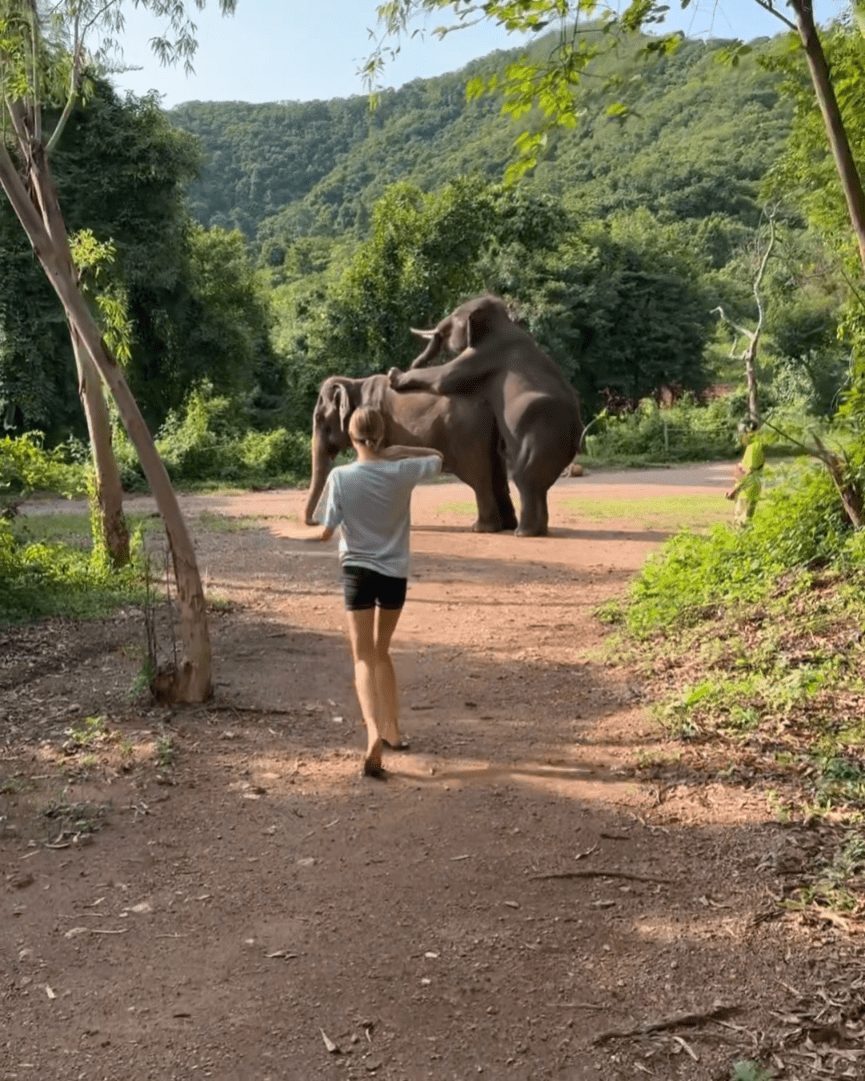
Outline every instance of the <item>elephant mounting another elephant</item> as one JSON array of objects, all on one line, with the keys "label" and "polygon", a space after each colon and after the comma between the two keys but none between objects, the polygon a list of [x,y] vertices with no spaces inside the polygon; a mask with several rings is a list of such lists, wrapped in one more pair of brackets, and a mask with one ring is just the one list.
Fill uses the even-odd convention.
[{"label": "elephant mounting another elephant", "polygon": [[[494,296],[481,296],[465,302],[430,331],[412,331],[429,341],[427,346],[405,373],[394,367],[389,373],[390,386],[396,391],[442,395],[454,403],[465,403],[476,409],[487,408],[503,440],[508,466],[520,496],[521,506],[517,535],[538,536],[548,533],[547,491],[578,452],[582,425],[577,395],[556,363],[539,348],[530,335],[512,321],[504,301]],[[447,363],[424,369],[425,365],[436,358],[444,345],[458,355]]]},{"label": "elephant mounting another elephant", "polygon": [[360,379],[332,375],[322,383],[313,416],[312,451],[312,478],[305,508],[305,522],[310,525],[334,459],[339,452],[350,447],[348,428],[351,415],[359,406],[370,406],[381,412],[385,423],[386,445],[425,446],[438,450],[444,455],[443,470],[455,475],[474,490],[479,515],[472,528],[479,532],[495,532],[516,528],[516,512],[509,493],[506,465],[500,449],[500,437],[492,411],[485,402],[464,396],[453,398],[432,393],[398,393],[391,389],[387,375],[374,375]]}]

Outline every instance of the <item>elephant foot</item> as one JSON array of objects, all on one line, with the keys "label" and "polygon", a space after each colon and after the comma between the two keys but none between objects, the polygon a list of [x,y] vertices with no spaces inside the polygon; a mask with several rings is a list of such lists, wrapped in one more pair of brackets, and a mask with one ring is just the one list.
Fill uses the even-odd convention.
[{"label": "elephant foot", "polygon": [[548,536],[548,529],[546,525],[540,526],[526,526],[520,525],[515,531],[515,536],[526,537]]},{"label": "elephant foot", "polygon": [[482,521],[479,519],[473,524],[471,528],[473,532],[482,533],[497,533],[508,527],[504,526],[499,521],[493,522]]},{"label": "elephant foot", "polygon": [[504,530],[518,530],[518,521],[515,515],[504,518],[501,528]]}]

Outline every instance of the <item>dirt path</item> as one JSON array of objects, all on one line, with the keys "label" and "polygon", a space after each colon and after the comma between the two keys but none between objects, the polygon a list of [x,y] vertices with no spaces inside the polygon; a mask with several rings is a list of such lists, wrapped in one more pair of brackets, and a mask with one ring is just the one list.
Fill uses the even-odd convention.
[{"label": "dirt path", "polygon": [[[261,528],[201,532],[196,538],[210,595],[230,603],[213,614],[217,696],[208,708],[173,712],[130,705],[129,690],[140,663],[141,619],[132,611],[97,626],[33,628],[0,637],[0,720],[5,746],[0,773],[0,847],[6,886],[0,897],[0,1078],[263,1081],[374,1077],[390,1081],[492,1079],[730,1078],[733,1062],[761,1054],[772,1011],[783,1010],[833,948],[832,935],[806,935],[796,924],[764,920],[785,835],[758,792],[706,777],[667,786],[640,779],[639,757],[673,752],[660,742],[639,675],[611,665],[592,609],[620,591],[664,533],[639,526],[627,503],[662,493],[722,493],[730,467],[563,480],[552,490],[550,539],[471,535],[469,490],[453,483],[422,488],[414,503],[413,576],[395,651],[410,753],[385,756],[391,779],[384,784],[359,779],[363,735],[351,684],[334,549],[287,539],[304,498],[299,492],[184,499],[186,512],[255,517]],[[599,522],[580,515],[584,495],[622,498],[622,518]],[[613,1035],[658,1022],[663,1026],[641,1037]],[[104,717],[79,739],[86,717]]]}]

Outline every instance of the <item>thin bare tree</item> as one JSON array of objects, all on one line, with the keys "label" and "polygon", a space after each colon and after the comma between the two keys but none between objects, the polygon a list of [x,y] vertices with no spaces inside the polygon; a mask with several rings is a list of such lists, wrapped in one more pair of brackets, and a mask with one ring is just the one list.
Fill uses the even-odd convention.
[{"label": "thin bare tree", "polygon": [[[114,487],[105,463],[110,456],[110,425],[99,380],[107,387],[139,458],[165,526],[176,581],[182,655],[173,675],[169,696],[178,701],[201,702],[212,694],[211,653],[204,595],[192,541],[166,471],[123,372],[107,346],[83,296],[70,249],[69,238],[50,168],[50,155],[61,136],[86,79],[87,66],[116,45],[116,36],[123,30],[122,0],[63,0],[49,9],[37,0],[0,0],[0,85],[3,109],[0,136],[0,186],[17,216],[39,262],[63,306],[72,339],[97,470],[103,492]],[[189,21],[182,0],[139,0],[139,4],[167,20],[166,33],[151,43],[163,62],[183,61],[188,69],[195,49],[195,25]],[[43,106],[62,103],[64,109],[50,134],[43,129]],[[92,54],[85,50],[87,35],[102,33],[99,48]],[[223,13],[232,13],[237,0],[219,0]],[[60,74],[65,71],[65,89],[58,85]],[[200,10],[205,0],[193,0]]]}]

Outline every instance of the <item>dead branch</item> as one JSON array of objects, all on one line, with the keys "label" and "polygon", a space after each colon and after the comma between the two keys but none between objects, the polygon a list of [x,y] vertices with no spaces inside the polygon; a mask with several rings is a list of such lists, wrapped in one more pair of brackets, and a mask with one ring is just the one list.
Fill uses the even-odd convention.
[{"label": "dead branch", "polygon": [[719,1004],[704,1012],[679,1014],[627,1030],[608,1030],[600,1033],[594,1037],[592,1043],[595,1045],[611,1039],[624,1038],[665,1030],[681,1026],[698,1024],[707,1021],[724,1019],[739,1011],[740,1006],[729,1004]]},{"label": "dead branch", "polygon": [[635,875],[630,873],[614,870],[581,870],[575,871],[529,876],[532,881],[543,880],[586,878],[601,877],[618,878],[632,881],[670,885],[670,880],[653,877]]}]

